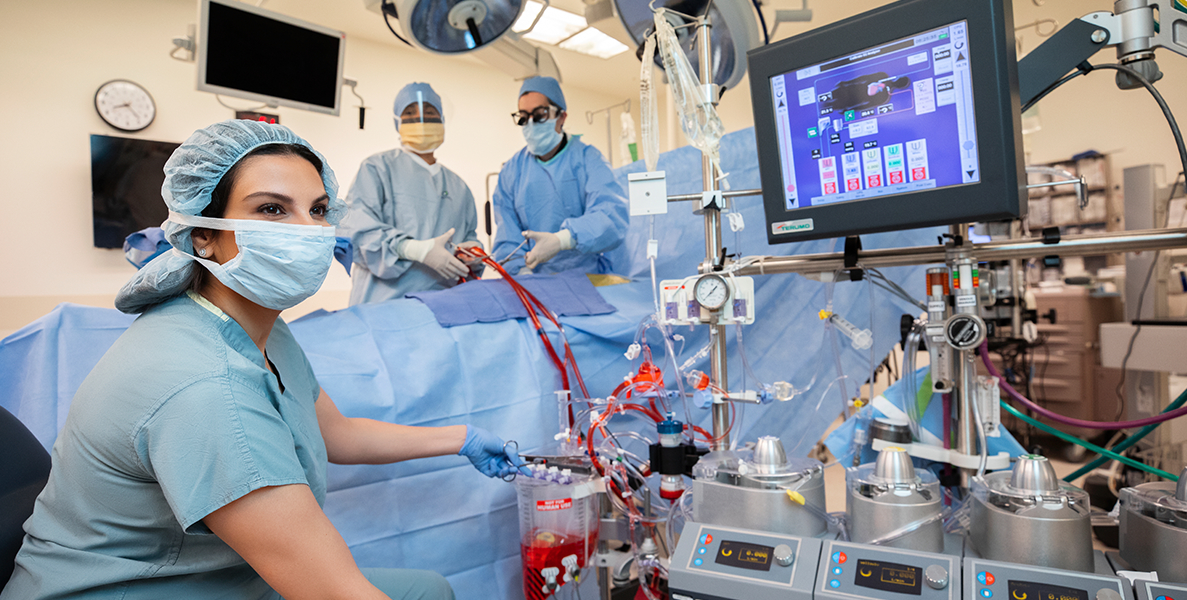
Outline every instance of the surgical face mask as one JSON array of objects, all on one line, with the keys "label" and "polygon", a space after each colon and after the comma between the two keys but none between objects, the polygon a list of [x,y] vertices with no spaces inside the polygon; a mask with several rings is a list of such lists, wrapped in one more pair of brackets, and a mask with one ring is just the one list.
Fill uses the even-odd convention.
[{"label": "surgical face mask", "polygon": [[545,155],[557,147],[562,138],[562,133],[556,130],[557,118],[553,118],[542,123],[530,122],[521,127],[529,151],[533,154],[539,156]]},{"label": "surgical face mask", "polygon": [[171,211],[168,220],[184,225],[235,232],[235,239],[239,252],[235,257],[221,265],[214,261],[174,251],[200,263],[224,285],[260,306],[275,310],[282,310],[293,307],[314,294],[322,285],[332,263],[336,240],[334,227],[314,225],[300,225],[253,220],[219,219],[178,214]]},{"label": "surgical face mask", "polygon": [[424,122],[413,122],[411,123],[402,123],[400,127],[399,132],[402,144],[406,145],[418,152],[425,153],[433,152],[442,145],[444,137],[444,123]]}]

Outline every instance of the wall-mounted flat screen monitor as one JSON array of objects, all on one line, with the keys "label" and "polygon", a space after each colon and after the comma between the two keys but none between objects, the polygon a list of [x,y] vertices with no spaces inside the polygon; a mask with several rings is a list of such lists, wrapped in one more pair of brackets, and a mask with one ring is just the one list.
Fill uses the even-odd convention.
[{"label": "wall-mounted flat screen monitor", "polygon": [[100,135],[90,135],[94,246],[101,248],[122,248],[125,238],[132,233],[148,227],[158,227],[168,217],[168,211],[161,194],[164,179],[163,166],[179,144],[139,139]]},{"label": "wall-mounted flat screen monitor", "polygon": [[1009,0],[904,0],[750,52],[750,78],[769,242],[776,243],[957,223],[1016,218],[1026,213],[1018,95],[1011,10]]},{"label": "wall-mounted flat screen monitor", "polygon": [[256,101],[335,115],[339,114],[345,47],[345,33],[265,10],[241,2],[217,0],[201,0],[198,48],[198,90]]}]

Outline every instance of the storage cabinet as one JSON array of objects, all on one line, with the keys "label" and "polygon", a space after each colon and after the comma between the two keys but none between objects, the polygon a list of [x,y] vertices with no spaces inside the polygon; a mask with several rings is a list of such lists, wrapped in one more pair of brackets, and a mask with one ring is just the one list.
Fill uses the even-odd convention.
[{"label": "storage cabinet", "polygon": [[[1034,350],[1033,361],[1034,369],[1033,400],[1062,415],[1087,420],[1114,420],[1119,404],[1115,391],[1120,372],[1115,369],[1106,369],[1100,366],[1099,349],[1099,327],[1101,323],[1122,320],[1123,314],[1119,296],[1093,296],[1086,287],[1066,287],[1035,292],[1039,317],[1038,331],[1046,337],[1046,343]],[[1041,417],[1040,420],[1080,437],[1094,437],[1098,431],[1066,426]],[[1016,431],[1021,424],[1008,422],[1007,426]]]}]

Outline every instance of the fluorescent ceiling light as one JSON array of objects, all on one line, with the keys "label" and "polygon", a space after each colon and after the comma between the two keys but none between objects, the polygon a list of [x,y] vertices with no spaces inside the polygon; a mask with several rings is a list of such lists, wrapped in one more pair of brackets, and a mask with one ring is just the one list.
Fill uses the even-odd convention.
[{"label": "fluorescent ceiling light", "polygon": [[628,50],[628,47],[612,37],[594,28],[590,27],[570,37],[559,44],[560,48],[574,51],[604,59],[612,57]]},{"label": "fluorescent ceiling light", "polygon": [[520,16],[512,28],[517,33],[526,32],[543,8],[544,12],[536,26],[522,38],[549,45],[558,45],[560,48],[606,59],[626,51],[630,49],[611,37],[594,28],[589,27],[583,16],[549,6],[545,8],[543,4],[535,0],[528,0]]},{"label": "fluorescent ceiling light", "polygon": [[[534,29],[522,37],[526,39],[552,45],[554,45],[589,27],[583,16],[548,6]],[[540,4],[533,2],[529,2],[520,18],[512,29],[516,31],[522,31],[527,29],[539,11]]]},{"label": "fluorescent ceiling light", "polygon": [[519,33],[528,29],[537,15],[544,5],[533,0],[529,0],[524,7],[523,11],[518,19],[513,26],[513,31]]}]

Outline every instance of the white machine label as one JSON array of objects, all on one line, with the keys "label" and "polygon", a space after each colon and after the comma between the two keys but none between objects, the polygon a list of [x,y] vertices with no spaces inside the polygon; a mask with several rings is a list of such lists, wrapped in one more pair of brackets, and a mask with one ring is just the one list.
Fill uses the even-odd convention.
[{"label": "white machine label", "polygon": [[907,142],[907,161],[910,177],[910,181],[923,181],[929,178],[927,147],[927,139],[919,139]]},{"label": "white machine label", "polygon": [[773,223],[771,227],[773,234],[781,234],[806,231],[811,231],[814,229],[813,218]]},{"label": "white machine label", "polygon": [[857,152],[845,153],[842,158],[845,187],[845,191],[854,191],[862,189],[861,178],[861,161]]},{"label": "white machine label", "polygon": [[837,193],[837,181],[838,177],[837,172],[836,157],[825,157],[818,161],[822,189],[827,193]]},{"label": "white machine label", "polygon": [[905,170],[905,160],[902,144],[895,144],[884,147],[883,150],[885,157],[887,184],[894,185],[905,183],[906,179]]},{"label": "white machine label", "polygon": [[945,311],[946,305],[943,301],[933,301],[928,303],[928,311],[931,312],[941,313]]},{"label": "white machine label", "polygon": [[927,78],[913,82],[913,88],[915,95],[915,113],[917,116],[934,112],[936,109],[936,101],[933,81],[933,78]]},{"label": "white machine label", "polygon": [[956,305],[960,307],[971,307],[977,305],[977,299],[976,295],[966,295],[962,296],[956,296]]},{"label": "white machine label", "polygon": [[862,151],[862,160],[865,177],[865,184],[867,188],[875,188],[884,185],[882,169],[882,152],[876,147]]}]

